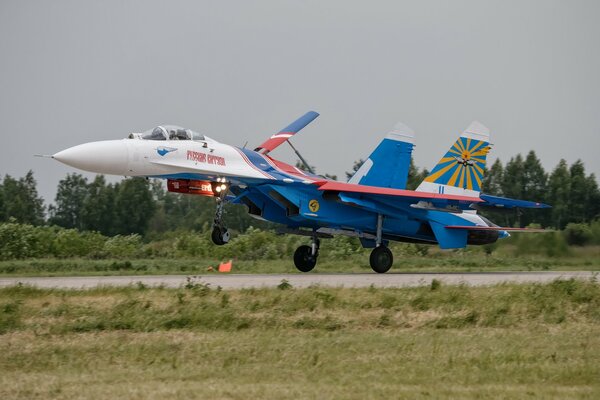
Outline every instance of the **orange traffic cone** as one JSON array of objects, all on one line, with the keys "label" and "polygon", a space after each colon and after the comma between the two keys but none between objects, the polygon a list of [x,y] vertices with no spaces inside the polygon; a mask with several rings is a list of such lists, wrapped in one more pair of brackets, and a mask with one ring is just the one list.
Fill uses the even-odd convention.
[{"label": "orange traffic cone", "polygon": [[218,268],[218,271],[223,273],[227,272],[231,272],[232,264],[232,260],[228,260],[230,261],[226,263],[221,263]]}]

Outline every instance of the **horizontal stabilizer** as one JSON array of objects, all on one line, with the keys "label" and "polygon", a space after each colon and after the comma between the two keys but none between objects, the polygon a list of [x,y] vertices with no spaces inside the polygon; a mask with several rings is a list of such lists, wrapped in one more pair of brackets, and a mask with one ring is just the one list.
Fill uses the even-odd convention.
[{"label": "horizontal stabilizer", "polygon": [[474,225],[466,226],[451,225],[445,227],[446,229],[461,230],[466,230],[489,231],[505,231],[528,232],[535,233],[546,232],[554,232],[551,230],[540,229],[528,228],[502,227],[496,226],[478,226]]},{"label": "horizontal stabilizer", "polygon": [[480,197],[484,202],[478,205],[485,206],[489,206],[505,208],[531,208],[538,209],[551,208],[551,206],[543,203],[521,200],[507,198],[482,194],[481,193]]}]

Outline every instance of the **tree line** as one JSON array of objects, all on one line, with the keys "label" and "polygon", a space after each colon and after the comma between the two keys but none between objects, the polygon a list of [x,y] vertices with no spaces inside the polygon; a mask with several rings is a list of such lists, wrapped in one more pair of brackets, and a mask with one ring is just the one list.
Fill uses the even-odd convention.
[{"label": "tree line", "polygon": [[[0,223],[10,221],[37,226],[44,225],[53,225],[65,228],[98,232],[106,236],[138,234],[153,238],[169,231],[182,230],[206,231],[211,225],[215,210],[214,200],[206,197],[176,194],[167,192],[161,180],[148,180],[144,178],[128,178],[116,183],[108,183],[103,175],[98,175],[90,181],[79,173],[68,174],[65,178],[59,181],[54,203],[47,206],[38,194],[33,174],[30,170],[24,178],[16,179],[6,175],[0,185]],[[239,231],[245,231],[250,225],[265,228],[268,224],[253,219],[247,215],[244,207],[228,205],[226,209],[228,225]]]},{"label": "tree line", "polygon": [[560,229],[564,229],[569,223],[590,223],[600,216],[600,193],[594,173],[587,175],[582,161],[578,160],[569,166],[565,160],[560,160],[557,166],[549,173],[545,171],[534,151],[530,151],[524,159],[520,154],[510,159],[504,166],[498,158],[485,174],[482,188],[484,193],[498,196],[535,201],[549,204],[553,208],[541,210],[520,210],[502,213],[496,212],[490,212],[491,216],[499,218],[498,222],[502,222],[510,226],[518,226],[523,227],[533,224]]},{"label": "tree line", "polygon": [[[102,174],[90,181],[78,173],[69,174],[59,182],[54,203],[46,206],[38,193],[33,173],[29,171],[24,177],[16,179],[6,174],[0,185],[0,222],[12,221],[32,225],[53,225],[85,231],[96,231],[106,236],[140,234],[151,240],[171,231],[206,231],[211,225],[214,214],[214,202],[211,198],[170,193],[166,191],[161,181],[141,178],[129,178],[117,183],[108,183]],[[569,223],[589,223],[600,216],[600,193],[594,173],[587,175],[582,161],[578,160],[569,166],[563,159],[550,173],[545,171],[535,153],[531,150],[525,158],[520,154],[510,159],[505,165],[498,159],[486,172],[483,183],[483,192],[487,194],[541,202],[553,205],[552,209],[515,211],[482,210],[482,213],[498,223],[508,226],[526,226],[531,224],[562,229]],[[245,231],[248,227],[269,228],[270,224],[250,218],[243,207],[228,205],[226,211],[226,220],[229,227],[238,231]],[[411,160],[407,187],[414,190],[428,174],[428,170],[417,168]],[[348,178],[363,164],[359,159],[346,174]]]}]

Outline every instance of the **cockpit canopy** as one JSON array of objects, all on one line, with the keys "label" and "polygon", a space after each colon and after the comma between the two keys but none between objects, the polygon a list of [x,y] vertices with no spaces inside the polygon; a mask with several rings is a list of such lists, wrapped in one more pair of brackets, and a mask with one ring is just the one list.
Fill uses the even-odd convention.
[{"label": "cockpit canopy", "polygon": [[171,125],[162,125],[150,130],[145,132],[141,135],[141,139],[146,140],[198,140],[202,141],[206,139],[203,135],[194,131],[177,126]]}]

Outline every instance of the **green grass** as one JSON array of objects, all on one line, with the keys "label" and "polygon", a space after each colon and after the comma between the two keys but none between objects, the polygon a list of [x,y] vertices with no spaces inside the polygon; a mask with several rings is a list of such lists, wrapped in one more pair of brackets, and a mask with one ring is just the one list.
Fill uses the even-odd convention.
[{"label": "green grass", "polygon": [[[426,255],[403,254],[397,251],[391,272],[449,272],[504,271],[584,270],[600,271],[600,257],[598,248],[593,250],[583,248],[573,250],[569,256],[559,257],[551,257],[539,255],[516,256],[500,252],[489,256],[480,251],[443,251],[435,249],[430,251]],[[196,258],[121,259],[99,260],[81,258],[65,259],[52,259],[41,259],[0,261],[0,276],[58,276],[81,275],[134,275],[179,274],[188,275],[210,273],[210,268],[216,269],[221,260]],[[368,254],[354,254],[342,257],[321,257],[314,271],[316,273],[349,272],[371,272],[368,260]],[[233,273],[298,273],[291,259],[234,260]]]},{"label": "green grass", "polygon": [[82,291],[44,290],[23,286],[0,289],[0,398],[225,398],[229,399],[336,398],[362,399],[367,398],[598,398],[600,391],[600,287],[596,282],[571,280],[529,285],[508,284],[489,287],[447,286],[436,281],[428,287],[393,289],[352,289],[316,287],[298,290],[281,284],[281,289],[252,289],[224,291],[193,280],[179,289],[149,288],[139,285],[123,288],[100,288]]},{"label": "green grass", "polygon": [[[91,252],[88,257],[74,258],[35,258],[0,261],[0,276],[117,275],[179,274],[190,275],[205,274],[215,269],[220,261],[234,260],[233,273],[297,273],[293,263],[293,251],[299,243],[308,243],[308,239],[291,236],[278,236],[269,232],[253,231],[238,237],[226,246],[215,246],[206,240],[186,242],[184,247],[178,240],[167,242],[172,247],[176,242],[181,244],[167,251],[135,251],[122,254],[113,259],[104,259],[108,253]],[[461,272],[494,271],[600,270],[600,246],[568,247],[560,234],[546,233],[546,234],[517,236],[490,246],[470,246],[466,249],[445,251],[433,246],[398,243],[389,243],[394,255],[393,272]],[[369,249],[363,249],[358,242],[343,236],[322,241],[319,260],[313,273],[352,272],[372,272],[369,263]],[[146,244],[151,247],[157,246],[163,242]],[[204,238],[190,233],[189,238]]]}]

